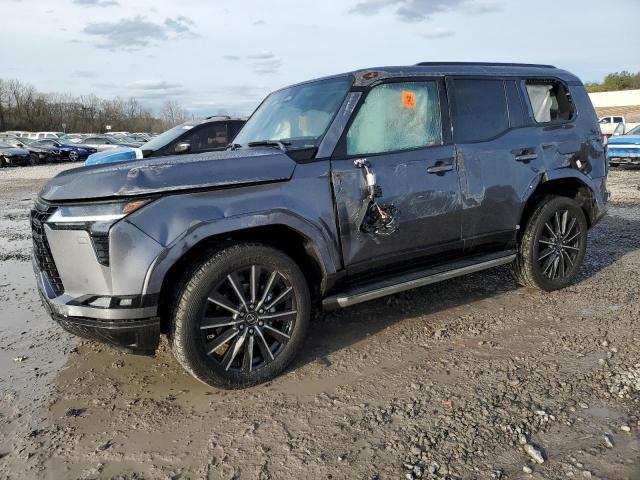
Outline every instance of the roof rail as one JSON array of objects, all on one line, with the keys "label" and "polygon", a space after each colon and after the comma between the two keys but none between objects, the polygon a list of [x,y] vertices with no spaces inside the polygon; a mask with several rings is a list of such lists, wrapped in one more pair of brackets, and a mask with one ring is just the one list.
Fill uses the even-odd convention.
[{"label": "roof rail", "polygon": [[213,116],[209,116],[205,117],[206,119],[219,118],[231,119],[231,116],[227,115],[211,115]]},{"label": "roof rail", "polygon": [[523,67],[546,68],[557,68],[552,65],[539,64],[517,63],[510,63],[488,62],[421,62],[416,64],[416,66],[467,66],[465,65],[474,66],[490,66],[513,67]]}]

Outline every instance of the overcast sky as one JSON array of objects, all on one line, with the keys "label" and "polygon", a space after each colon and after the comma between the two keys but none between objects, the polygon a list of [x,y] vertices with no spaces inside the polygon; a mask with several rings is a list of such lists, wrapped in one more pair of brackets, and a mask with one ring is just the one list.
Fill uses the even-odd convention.
[{"label": "overcast sky", "polygon": [[268,92],[294,82],[364,67],[411,64],[421,61],[491,61],[549,63],[573,71],[585,81],[600,81],[609,71],[640,71],[640,0],[432,0],[30,0],[0,0],[2,23],[0,31],[0,77],[28,81],[41,91],[80,94],[93,93],[101,97],[134,96],[153,108],[170,97],[196,113],[249,113]]}]

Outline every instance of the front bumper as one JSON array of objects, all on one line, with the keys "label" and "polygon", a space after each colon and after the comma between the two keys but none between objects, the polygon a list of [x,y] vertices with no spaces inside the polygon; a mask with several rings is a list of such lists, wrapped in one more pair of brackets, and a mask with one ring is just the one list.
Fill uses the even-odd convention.
[{"label": "front bumper", "polygon": [[31,212],[32,237],[34,246],[32,263],[43,304],[54,320],[70,332],[83,337],[105,342],[132,352],[147,353],[154,351],[159,344],[160,322],[158,315],[159,292],[145,293],[144,283],[148,269],[163,249],[159,244],[124,219],[111,226],[106,242],[92,237],[86,229],[63,228],[47,222],[58,207],[38,200]]},{"label": "front bumper", "polygon": [[[157,312],[157,296],[115,297],[105,297],[87,296],[73,298],[65,294],[56,296],[45,272],[40,272],[34,260],[33,265],[38,282],[38,288],[42,303],[45,309],[56,323],[69,332],[80,337],[102,342],[131,353],[152,354],[159,346],[160,326],[160,319],[155,316]],[[124,308],[118,305],[125,298],[133,306]],[[100,298],[104,307],[90,306]]]}]

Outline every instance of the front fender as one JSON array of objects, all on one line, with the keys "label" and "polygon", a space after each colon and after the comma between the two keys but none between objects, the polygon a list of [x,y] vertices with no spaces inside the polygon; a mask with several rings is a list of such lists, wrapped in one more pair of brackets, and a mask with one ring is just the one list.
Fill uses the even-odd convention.
[{"label": "front fender", "polygon": [[320,263],[325,275],[335,274],[340,269],[340,261],[339,256],[327,232],[293,212],[284,210],[271,210],[225,218],[208,222],[197,222],[192,225],[157,257],[150,266],[145,279],[143,293],[156,293],[160,292],[164,278],[170,268],[198,243],[209,238],[230,233],[236,233],[256,227],[267,226],[285,226],[305,237],[314,251],[315,257]]}]

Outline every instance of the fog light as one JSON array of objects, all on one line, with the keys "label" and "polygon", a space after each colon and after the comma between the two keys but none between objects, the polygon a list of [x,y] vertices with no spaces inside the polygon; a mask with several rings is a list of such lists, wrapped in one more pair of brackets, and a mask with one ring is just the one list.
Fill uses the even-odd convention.
[{"label": "fog light", "polygon": [[133,302],[133,299],[131,298],[120,299],[119,305],[122,307],[128,307],[132,306]]}]

